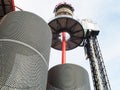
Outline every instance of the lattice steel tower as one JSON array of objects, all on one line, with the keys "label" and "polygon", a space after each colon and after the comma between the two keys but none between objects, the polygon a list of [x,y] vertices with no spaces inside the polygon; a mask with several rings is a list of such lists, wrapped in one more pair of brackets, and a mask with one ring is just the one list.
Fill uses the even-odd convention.
[{"label": "lattice steel tower", "polygon": [[90,20],[88,20],[84,19],[83,21],[82,19],[82,23],[84,28],[85,29],[87,30],[86,35],[84,41],[84,46],[87,57],[88,58],[89,58],[91,70],[92,75],[93,79],[94,86],[95,90],[111,90],[108,78],[105,67],[101,51],[99,45],[97,38],[97,36],[99,33],[99,29],[96,23],[95,23]]},{"label": "lattice steel tower", "polygon": [[[65,62],[65,52],[66,50],[70,50],[75,48],[79,46],[84,47],[87,58],[89,58],[89,59],[91,70],[93,81],[94,86],[94,90],[111,90],[108,78],[105,67],[103,60],[103,59],[100,48],[98,42],[97,37],[99,33],[99,28],[98,28],[96,23],[95,23],[90,20],[85,19],[81,21],[81,23],[73,18],[73,14],[74,8],[69,4],[65,3],[61,3],[56,6],[54,11],[55,13],[55,18],[49,22],[49,26],[51,27],[52,35],[53,33],[52,43],[52,47],[58,50],[62,50],[62,64],[66,63]],[[67,33],[71,36],[70,37],[67,41],[65,37],[66,37],[65,33]],[[60,36],[62,32],[62,38],[64,39],[60,40]]]}]

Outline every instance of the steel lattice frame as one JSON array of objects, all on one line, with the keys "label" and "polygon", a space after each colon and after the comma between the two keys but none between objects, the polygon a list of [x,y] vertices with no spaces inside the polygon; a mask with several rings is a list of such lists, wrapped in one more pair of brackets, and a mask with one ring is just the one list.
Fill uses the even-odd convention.
[{"label": "steel lattice frame", "polygon": [[103,59],[101,51],[99,45],[98,41],[96,36],[94,36],[93,38],[93,42],[94,50],[96,51],[94,51],[97,58],[97,62],[98,62],[99,69],[101,76],[102,82],[104,89],[105,90],[111,90],[108,78],[106,70]]},{"label": "steel lattice frame", "polygon": [[85,47],[87,51],[88,56],[90,63],[91,71],[93,79],[94,87],[95,90],[111,90],[108,78],[105,67],[103,60],[103,59],[99,45],[98,41],[96,35],[97,37],[97,35],[93,33],[94,34],[92,34],[88,37],[86,38],[86,42]]}]

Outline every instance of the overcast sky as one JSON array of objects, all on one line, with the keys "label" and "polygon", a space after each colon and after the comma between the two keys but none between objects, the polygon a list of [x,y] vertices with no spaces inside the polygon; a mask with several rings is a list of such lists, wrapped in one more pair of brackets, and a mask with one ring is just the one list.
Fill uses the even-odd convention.
[{"label": "overcast sky", "polygon": [[[120,0],[15,0],[15,5],[26,11],[29,11],[34,13],[38,15],[43,18],[46,22],[49,22],[54,16],[53,10],[56,5],[57,4],[61,2],[65,1],[71,4],[75,8],[74,17],[81,20],[87,18],[87,19],[91,19],[96,22],[97,22],[100,28],[100,32],[98,38],[100,46],[104,60],[107,71],[107,72],[112,90],[120,90],[120,84],[119,86],[120,78],[120,39],[120,16]],[[89,60],[85,60],[85,56],[84,54],[83,47],[78,47],[75,49],[67,52],[67,63],[73,63],[82,66],[88,70],[90,78],[90,82],[91,80],[92,82],[91,75],[89,64]],[[62,63],[61,62],[61,51],[56,51],[58,50],[51,49],[50,62],[50,63],[49,67],[53,67],[54,65]],[[93,86],[91,82],[91,90],[93,90]]]}]

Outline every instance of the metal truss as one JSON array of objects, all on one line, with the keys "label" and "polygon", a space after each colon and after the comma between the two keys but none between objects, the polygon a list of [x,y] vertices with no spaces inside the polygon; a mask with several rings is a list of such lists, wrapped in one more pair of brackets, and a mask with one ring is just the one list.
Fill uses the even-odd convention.
[{"label": "metal truss", "polygon": [[98,41],[96,36],[97,36],[96,34],[92,33],[91,35],[86,38],[85,42],[85,46],[84,46],[86,50],[90,63],[91,71],[93,79],[94,89],[97,90],[111,90],[111,89],[108,78],[105,67],[101,51],[99,45]]}]

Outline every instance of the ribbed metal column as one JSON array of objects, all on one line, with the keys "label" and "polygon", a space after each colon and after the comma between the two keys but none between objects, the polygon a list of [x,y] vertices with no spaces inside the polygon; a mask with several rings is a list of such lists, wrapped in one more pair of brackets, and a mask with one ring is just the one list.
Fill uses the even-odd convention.
[{"label": "ribbed metal column", "polygon": [[48,73],[48,83],[47,90],[90,90],[89,77],[87,71],[83,68],[79,66],[72,64],[65,64],[61,65],[58,65],[50,69]]},{"label": "ribbed metal column", "polygon": [[52,37],[50,28],[44,20],[38,16],[32,13],[23,11],[21,12],[12,12],[8,14],[2,20],[0,26],[0,90],[46,90],[47,77],[49,58],[49,56],[51,44],[51,39]]}]

